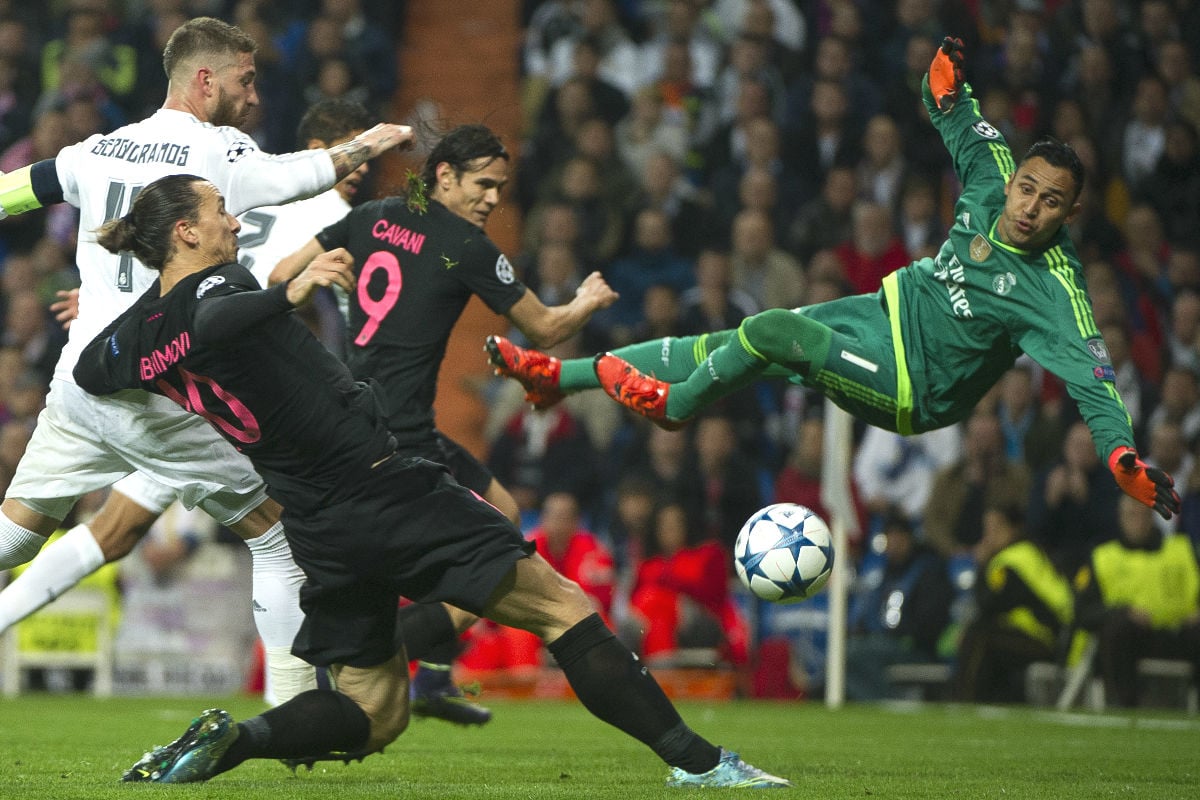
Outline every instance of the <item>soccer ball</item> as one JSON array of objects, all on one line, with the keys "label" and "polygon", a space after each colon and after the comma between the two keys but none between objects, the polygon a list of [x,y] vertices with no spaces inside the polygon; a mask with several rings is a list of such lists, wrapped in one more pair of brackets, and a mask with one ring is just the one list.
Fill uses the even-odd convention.
[{"label": "soccer ball", "polygon": [[746,522],[737,536],[734,549],[734,566],[740,580],[757,598],[778,603],[796,603],[811,597],[825,585],[834,565],[834,552],[831,534],[825,522],[810,509],[793,503],[778,503],[755,512]]}]

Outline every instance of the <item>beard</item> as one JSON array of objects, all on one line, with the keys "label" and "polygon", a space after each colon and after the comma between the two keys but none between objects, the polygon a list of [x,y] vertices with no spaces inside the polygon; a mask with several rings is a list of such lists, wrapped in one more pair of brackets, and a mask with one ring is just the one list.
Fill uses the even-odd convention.
[{"label": "beard", "polygon": [[223,88],[219,87],[216,106],[210,116],[209,122],[215,126],[230,126],[240,128],[249,116],[250,109],[248,105],[243,105],[239,108],[236,102]]}]

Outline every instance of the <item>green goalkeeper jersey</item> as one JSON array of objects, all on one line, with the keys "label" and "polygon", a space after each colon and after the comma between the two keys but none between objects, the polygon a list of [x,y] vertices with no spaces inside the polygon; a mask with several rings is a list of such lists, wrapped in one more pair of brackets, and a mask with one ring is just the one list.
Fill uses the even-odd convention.
[{"label": "green goalkeeper jersey", "polygon": [[899,428],[902,433],[927,431],[963,419],[1023,352],[1064,381],[1091,431],[1102,460],[1118,445],[1133,445],[1130,417],[1114,385],[1115,376],[1105,344],[1096,326],[1077,253],[1064,227],[1045,251],[1024,251],[1000,242],[995,228],[1005,202],[1004,188],[1015,169],[1012,153],[1000,132],[982,118],[969,86],[963,85],[960,99],[947,114],[937,108],[925,79],[924,102],[953,159],[954,168],[963,188],[949,235],[935,258],[922,259],[888,276],[883,283],[894,340],[898,373]]}]

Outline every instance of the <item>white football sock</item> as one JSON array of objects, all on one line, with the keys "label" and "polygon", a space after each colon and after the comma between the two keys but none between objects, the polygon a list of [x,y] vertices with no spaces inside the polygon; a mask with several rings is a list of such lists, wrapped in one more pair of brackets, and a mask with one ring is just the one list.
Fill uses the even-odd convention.
[{"label": "white football sock", "polygon": [[80,524],[71,529],[59,539],[46,546],[17,578],[0,593],[0,633],[49,603],[105,564],[105,557],[87,525]]},{"label": "white football sock", "polygon": [[266,665],[266,699],[273,704],[283,703],[302,691],[316,687],[315,668],[291,654],[291,648],[304,616],[299,605],[299,590],[304,581],[304,574],[294,562],[281,523],[276,523],[264,535],[245,541],[252,554],[253,584],[253,612],[255,624],[264,645]]},{"label": "white football sock", "polygon": [[28,562],[34,557],[45,543],[47,538],[40,535],[15,523],[0,511],[0,571],[7,570]]}]

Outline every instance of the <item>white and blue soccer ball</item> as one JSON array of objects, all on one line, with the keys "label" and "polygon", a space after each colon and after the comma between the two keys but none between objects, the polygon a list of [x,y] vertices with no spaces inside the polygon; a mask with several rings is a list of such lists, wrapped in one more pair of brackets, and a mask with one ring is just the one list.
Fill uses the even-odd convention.
[{"label": "white and blue soccer ball", "polygon": [[826,523],[809,508],[793,503],[776,503],[755,512],[746,522],[737,536],[734,551],[734,568],[742,583],[757,597],[774,603],[793,603],[802,601],[817,593],[828,581],[834,562],[834,549],[831,535]]}]

